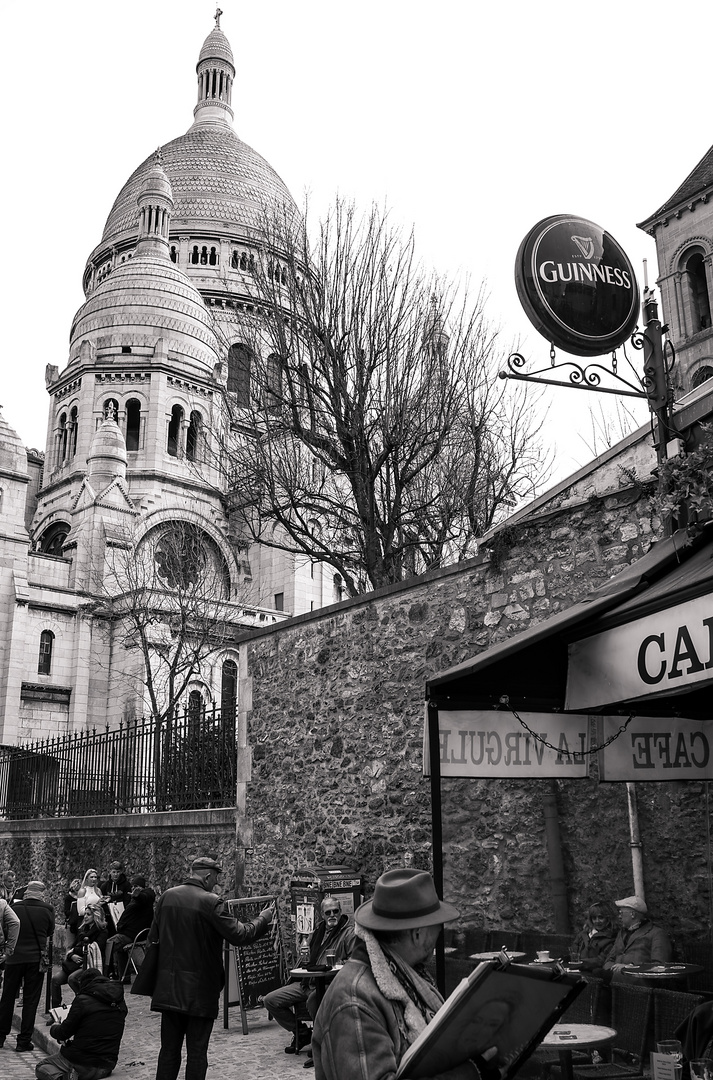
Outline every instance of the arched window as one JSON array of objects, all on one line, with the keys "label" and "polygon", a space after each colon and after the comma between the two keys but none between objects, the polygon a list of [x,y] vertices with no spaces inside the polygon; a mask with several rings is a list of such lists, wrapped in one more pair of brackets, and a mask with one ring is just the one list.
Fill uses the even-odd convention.
[{"label": "arched window", "polygon": [[222,664],[221,685],[221,712],[223,720],[230,719],[234,719],[237,705],[238,671],[236,661],[229,659]]},{"label": "arched window", "polygon": [[173,244],[170,248],[170,258],[173,263],[176,264],[178,263],[178,251],[176,246]]},{"label": "arched window", "polygon": [[40,538],[38,545],[38,549],[41,553],[54,556],[61,556],[64,542],[70,530],[70,526],[64,522],[55,522],[47,528]]},{"label": "arched window", "polygon": [[706,270],[703,253],[695,252],[686,259],[685,268],[688,280],[692,319],[692,330],[694,334],[711,326],[711,307],[706,276]]},{"label": "arched window", "polygon": [[231,260],[230,264],[232,269],[239,269],[239,257],[237,251],[233,251],[231,256]]},{"label": "arched window", "polygon": [[247,271],[248,267],[248,261],[247,256],[245,252],[242,252],[240,259],[240,267],[241,271]]},{"label": "arched window", "polygon": [[282,365],[279,355],[273,354],[268,357],[266,375],[266,407],[271,410],[278,410],[283,400],[282,375]]},{"label": "arched window", "polygon": [[208,251],[207,246],[202,246],[200,254],[200,261],[199,259],[201,265],[207,265],[208,261]]},{"label": "arched window", "polygon": [[203,710],[203,699],[199,690],[193,690],[189,692],[188,705],[188,716],[190,720],[196,720],[201,717]]},{"label": "arched window", "polygon": [[239,343],[230,347],[228,354],[228,367],[227,388],[228,392],[235,394],[237,399],[237,406],[242,407],[248,407],[250,402],[250,392],[252,357],[252,352],[246,345]]},{"label": "arched window", "polygon": [[66,458],[68,433],[67,424],[67,413],[62,413],[59,418],[57,437],[57,461],[58,465],[63,464]]},{"label": "arched window", "polygon": [[202,415],[196,411],[190,412],[190,421],[186,438],[186,456],[189,461],[201,461]]},{"label": "arched window", "polygon": [[181,442],[181,432],[184,413],[182,406],[175,404],[172,409],[171,416],[168,427],[167,447],[167,451],[170,456],[178,457],[180,452]]},{"label": "arched window", "polygon": [[696,388],[713,377],[713,367],[707,365],[697,369],[694,374],[692,380],[692,388]]},{"label": "arched window", "polygon": [[69,457],[75,457],[77,447],[78,425],[78,409],[75,405],[71,410],[70,415],[68,440],[69,444]]},{"label": "arched window", "polygon": [[53,646],[55,636],[53,632],[49,630],[43,630],[40,637],[38,664],[38,674],[47,675],[51,675],[51,669]]},{"label": "arched window", "polygon": [[130,452],[135,452],[139,450],[140,446],[141,424],[141,403],[136,399],[130,399],[126,405],[126,449]]},{"label": "arched window", "polygon": [[210,248],[209,261],[210,266],[216,266],[218,261],[216,248],[214,246]]},{"label": "arched window", "polygon": [[190,260],[191,264],[197,265],[199,262],[199,250],[197,245],[194,245],[190,256]]}]

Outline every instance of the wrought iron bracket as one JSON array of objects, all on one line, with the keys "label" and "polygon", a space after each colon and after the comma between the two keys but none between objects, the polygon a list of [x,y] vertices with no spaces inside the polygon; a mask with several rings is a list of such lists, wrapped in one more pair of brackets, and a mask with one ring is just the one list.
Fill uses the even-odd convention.
[{"label": "wrought iron bracket", "polygon": [[[508,357],[507,368],[499,373],[500,378],[560,386],[594,392],[633,397],[646,400],[652,395],[648,376],[639,377],[623,346],[624,357],[631,369],[633,381],[622,376],[618,371],[619,363],[616,351],[612,353],[609,366],[598,360],[583,365],[571,358],[558,362],[554,343],[550,348],[550,365],[527,372],[522,370],[528,362],[520,352],[514,352]],[[648,340],[644,332],[639,331],[637,326],[632,334],[630,344],[639,351]]]}]

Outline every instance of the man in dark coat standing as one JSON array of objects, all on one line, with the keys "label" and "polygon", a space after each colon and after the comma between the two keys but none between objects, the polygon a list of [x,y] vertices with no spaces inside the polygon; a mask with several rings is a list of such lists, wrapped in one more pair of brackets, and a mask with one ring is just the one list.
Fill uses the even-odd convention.
[{"label": "man in dark coat standing", "polygon": [[26,887],[23,901],[16,906],[14,910],[20,921],[19,933],[14,952],[6,959],[5,977],[0,1006],[0,1048],[3,1044],[12,1026],[14,1003],[21,985],[23,989],[23,1002],[20,1032],[17,1037],[16,1051],[31,1051],[34,1047],[31,1041],[37,1009],[42,989],[44,974],[39,968],[40,960],[45,951],[48,937],[52,938],[55,922],[54,909],[44,901],[45,885],[39,881],[31,881]]},{"label": "man in dark coat standing", "polygon": [[161,1012],[161,1046],[155,1080],[177,1080],[184,1038],[186,1045],[186,1080],[205,1080],[208,1065],[207,1050],[214,1021],[218,1014],[219,998],[224,979],[222,950],[224,939],[234,945],[244,945],[264,935],[272,922],[272,908],[266,908],[250,923],[242,924],[228,913],[223,902],[213,891],[222,868],[214,859],[201,856],[193,861],[189,878],[180,885],[164,892],[158,900],[148,940],[158,942],[159,956],[156,982],[150,1009]]}]

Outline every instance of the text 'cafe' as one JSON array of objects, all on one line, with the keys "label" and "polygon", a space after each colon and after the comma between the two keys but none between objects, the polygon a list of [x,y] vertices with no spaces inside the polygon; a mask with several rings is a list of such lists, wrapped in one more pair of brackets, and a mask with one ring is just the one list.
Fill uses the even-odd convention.
[{"label": "text 'cafe'", "polygon": [[425,771],[430,774],[435,764],[440,776],[563,778],[588,776],[590,737],[595,736],[601,781],[713,780],[713,543],[702,536],[693,540],[682,531],[653,545],[648,554],[576,605],[434,677],[427,684],[427,720],[424,744]]}]

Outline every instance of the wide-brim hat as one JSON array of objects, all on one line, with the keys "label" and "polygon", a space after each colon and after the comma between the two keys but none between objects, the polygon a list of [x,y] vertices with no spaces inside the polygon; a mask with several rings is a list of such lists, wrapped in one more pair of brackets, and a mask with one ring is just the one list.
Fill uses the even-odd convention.
[{"label": "wide-brim hat", "polygon": [[442,924],[457,919],[460,913],[454,906],[439,899],[431,875],[427,872],[409,868],[387,871],[377,880],[373,898],[359,906],[355,913],[355,921],[365,928],[375,930],[395,930]]}]

